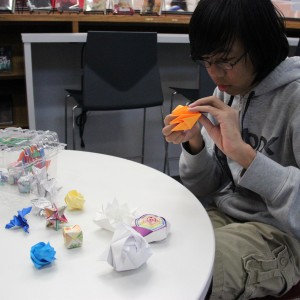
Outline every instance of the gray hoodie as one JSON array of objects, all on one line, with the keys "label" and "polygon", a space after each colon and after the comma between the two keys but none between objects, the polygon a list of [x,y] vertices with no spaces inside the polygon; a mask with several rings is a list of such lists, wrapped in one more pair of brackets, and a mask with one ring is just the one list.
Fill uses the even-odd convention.
[{"label": "gray hoodie", "polygon": [[[241,221],[256,221],[269,224],[293,235],[300,241],[300,105],[300,57],[292,57],[285,60],[246,96],[235,96],[231,106],[240,111],[240,125],[243,139],[257,151],[257,155],[247,170],[235,162],[227,158],[217,149],[203,127],[202,132],[206,147],[197,155],[190,155],[183,144],[180,160],[180,175],[183,182],[199,199],[205,205],[214,205],[227,214]],[[230,101],[231,96],[216,89],[214,94],[226,103]],[[211,116],[211,120],[215,122]]]}]

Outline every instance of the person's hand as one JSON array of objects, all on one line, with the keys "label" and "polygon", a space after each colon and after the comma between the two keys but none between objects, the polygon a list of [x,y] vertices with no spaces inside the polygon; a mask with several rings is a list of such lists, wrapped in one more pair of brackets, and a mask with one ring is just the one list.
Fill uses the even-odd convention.
[{"label": "person's hand", "polygon": [[[244,142],[240,133],[239,116],[238,111],[232,108],[216,97],[214,96],[204,98],[200,99],[189,105],[190,111],[197,112],[201,112],[202,116],[199,118],[199,122],[204,126],[207,132],[217,146],[224,154],[244,167],[247,168],[253,160],[256,154],[255,150],[249,145]],[[203,113],[210,113],[216,120],[218,125],[214,125]]]},{"label": "person's hand", "polygon": [[175,124],[170,124],[171,120],[173,120],[175,117],[171,115],[167,115],[164,120],[165,127],[162,130],[163,135],[164,135],[167,142],[175,144],[180,144],[185,142],[189,142],[190,146],[190,149],[192,153],[198,153],[203,147],[203,141],[200,130],[200,126],[198,122],[189,130],[181,131],[172,131],[172,129],[177,125]]}]

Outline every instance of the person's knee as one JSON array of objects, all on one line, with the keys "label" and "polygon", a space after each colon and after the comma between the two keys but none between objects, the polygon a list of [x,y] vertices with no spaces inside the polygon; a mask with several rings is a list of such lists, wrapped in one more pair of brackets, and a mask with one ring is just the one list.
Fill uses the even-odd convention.
[{"label": "person's knee", "polygon": [[216,249],[215,258],[214,275],[212,294],[210,299],[249,299],[255,297],[262,297],[268,295],[275,295],[280,296],[289,290],[299,279],[295,267],[295,260],[292,254],[288,250],[287,246],[283,244],[275,238],[269,243],[260,230],[254,224],[231,224],[227,226],[215,229]]}]

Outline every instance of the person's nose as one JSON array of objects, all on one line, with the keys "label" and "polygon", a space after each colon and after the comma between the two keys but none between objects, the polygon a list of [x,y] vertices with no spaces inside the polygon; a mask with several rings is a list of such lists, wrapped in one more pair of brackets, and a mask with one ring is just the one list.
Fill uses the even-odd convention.
[{"label": "person's nose", "polygon": [[207,69],[210,76],[214,78],[214,77],[216,78],[223,77],[225,75],[225,71],[217,65],[216,64],[212,64],[210,67],[210,68]]}]

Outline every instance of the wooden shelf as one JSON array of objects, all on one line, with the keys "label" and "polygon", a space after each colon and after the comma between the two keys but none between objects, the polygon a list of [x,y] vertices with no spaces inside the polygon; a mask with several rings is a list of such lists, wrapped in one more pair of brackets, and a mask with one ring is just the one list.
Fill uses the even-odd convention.
[{"label": "wooden shelf", "polygon": [[133,15],[94,14],[74,13],[63,12],[63,13],[56,12],[50,13],[38,13],[22,12],[24,13],[6,14],[0,14],[0,22],[16,22],[14,23],[23,22],[64,22],[71,23],[72,31],[75,33],[80,31],[80,23],[91,23],[98,24],[102,23],[105,24],[110,23],[127,25],[129,24],[152,25],[152,24],[164,26],[164,25],[173,26],[178,26],[187,27],[189,23],[190,19],[190,15],[168,14],[163,14],[159,16],[149,16],[141,15],[137,13]]},{"label": "wooden shelf", "polygon": [[[92,14],[86,14],[82,12],[78,13],[72,13],[66,12],[60,13],[56,11],[52,13],[40,12],[42,13],[37,12],[31,13],[27,11],[22,13],[6,14],[0,14],[0,22],[20,24],[24,25],[24,21],[28,25],[41,22],[44,23],[52,23],[54,27],[55,23],[68,23],[71,29],[70,32],[80,32],[80,26],[90,24],[96,25],[107,24],[114,25],[119,24],[125,27],[132,25],[140,25],[142,30],[146,26],[156,25],[162,28],[162,33],[164,27],[172,27],[181,28],[181,32],[183,31],[187,32],[189,22],[191,15],[187,14],[182,15],[178,14],[163,14],[159,16],[147,16],[136,13],[134,15]],[[285,18],[287,32],[294,36],[300,32],[300,18]]]}]

